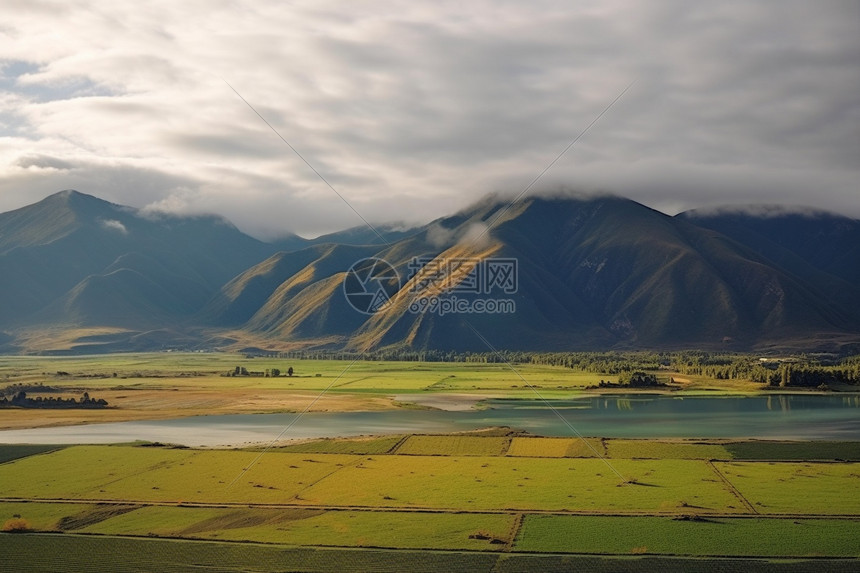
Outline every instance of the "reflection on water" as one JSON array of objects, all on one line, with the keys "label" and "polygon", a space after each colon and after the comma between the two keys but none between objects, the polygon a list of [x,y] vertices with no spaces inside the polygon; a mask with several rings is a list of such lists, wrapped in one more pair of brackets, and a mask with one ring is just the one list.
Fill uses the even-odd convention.
[{"label": "reflection on water", "polygon": [[773,410],[777,408],[781,411],[785,412],[791,410],[791,400],[792,396],[788,395],[779,395],[775,396],[767,396],[767,410]]},{"label": "reflection on water", "polygon": [[[860,440],[860,395],[783,395],[745,397],[690,397],[626,395],[610,396],[588,396],[567,400],[494,399],[485,401],[481,409],[464,411],[410,410],[304,414],[282,438],[289,439],[396,433],[436,433],[455,432],[491,426],[506,426],[548,436],[571,436],[571,426],[581,434],[591,436],[639,438],[655,437],[809,439]],[[23,430],[0,431],[0,443],[112,443],[145,440],[200,446],[237,446],[252,443],[268,443],[294,421],[296,414],[201,416],[171,420],[132,422]]]}]

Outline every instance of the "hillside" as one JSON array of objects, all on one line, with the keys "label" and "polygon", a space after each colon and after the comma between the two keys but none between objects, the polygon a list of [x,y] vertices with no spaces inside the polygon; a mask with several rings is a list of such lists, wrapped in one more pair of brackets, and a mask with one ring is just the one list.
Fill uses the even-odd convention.
[{"label": "hillside", "polygon": [[699,226],[715,230],[748,246],[763,256],[778,264],[795,268],[806,275],[811,271],[810,267],[860,287],[860,221],[839,215],[817,210],[792,210],[777,206],[747,206],[741,207],[687,211],[676,216]]},{"label": "hillside", "polygon": [[216,217],[175,217],[163,215],[145,215],[131,208],[117,205],[74,191],[63,191],[30,206],[0,215],[0,274],[5,278],[0,285],[0,298],[15,303],[0,306],[0,329],[38,325],[119,326],[135,329],[176,324],[199,310],[223,284],[238,273],[269,255],[274,248],[241,233],[226,220]]},{"label": "hillside", "polygon": [[[243,327],[253,333],[291,340],[336,336],[342,345],[359,350],[391,345],[483,351],[487,342],[496,347],[541,350],[619,347],[718,347],[740,350],[758,345],[857,334],[860,329],[857,288],[832,275],[770,258],[741,237],[732,238],[681,217],[673,218],[626,199],[607,197],[592,199],[530,199],[509,210],[478,245],[467,240],[472,230],[494,219],[503,205],[490,201],[430,224],[415,235],[372,253],[394,265],[404,286],[386,311],[367,317],[350,313],[339,286],[351,259],[336,259],[335,252],[302,251],[305,265],[282,266],[281,283],[255,292],[257,309]],[[515,259],[519,262],[518,290],[505,298],[516,303],[516,313],[411,313],[408,308],[415,297],[405,279],[410,275],[409,262],[416,257],[450,260],[465,257]],[[242,298],[240,281],[231,283],[231,297]],[[248,275],[265,274],[270,262]],[[457,292],[459,299],[479,298]],[[259,303],[267,289],[271,296]]]},{"label": "hillside", "polygon": [[[460,212],[406,232],[382,226],[389,244],[373,243],[369,229],[351,229],[309,241],[293,236],[271,245],[257,241],[218,217],[156,217],[68,190],[22,209],[0,215],[0,295],[9,303],[0,308],[0,351],[65,349],[112,350],[170,347],[239,347],[251,341],[257,348],[321,347],[363,350],[392,346],[485,351],[487,347],[532,350],[632,348],[796,348],[833,350],[860,340],[860,222],[835,215],[782,212],[756,216],[749,211],[689,212],[673,217],[620,197],[530,198],[511,207],[490,197]],[[382,285],[391,299],[379,312],[364,314],[353,305],[375,297],[349,291]],[[368,266],[350,268],[368,256],[385,260],[394,270],[375,277]],[[466,305],[457,311],[421,308],[420,303],[441,300]],[[509,283],[491,281],[499,270],[513,271]],[[486,312],[488,301],[499,312]]]}]

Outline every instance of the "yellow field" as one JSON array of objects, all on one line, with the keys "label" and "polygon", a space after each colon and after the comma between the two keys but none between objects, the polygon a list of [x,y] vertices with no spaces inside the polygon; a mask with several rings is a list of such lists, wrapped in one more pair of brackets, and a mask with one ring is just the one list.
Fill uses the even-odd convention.
[{"label": "yellow field", "polygon": [[590,457],[605,456],[605,451],[602,440],[591,438],[585,440],[577,438],[520,437],[514,437],[507,453],[508,456],[557,458],[568,457]]},{"label": "yellow field", "polygon": [[397,450],[396,454],[414,455],[491,456],[503,455],[512,439],[508,437],[488,437],[451,435],[433,436],[416,435],[408,438]]},{"label": "yellow field", "polygon": [[[823,556],[860,557],[855,533],[860,530],[860,464],[830,462],[708,461],[722,444],[672,441],[590,440],[595,450],[612,452],[612,457],[559,457],[577,453],[572,440],[487,435],[385,437],[311,442],[296,446],[343,451],[364,446],[393,452],[376,454],[318,453],[278,448],[266,451],[181,449],[149,446],[79,446],[16,457],[10,449],[0,468],[0,521],[13,527],[81,534],[160,537],[292,545],[297,546],[512,552],[627,553],[631,551],[675,555],[806,556],[818,546]],[[854,450],[853,443],[832,443],[827,446],[838,456]],[[754,456],[766,452],[767,443],[750,441]],[[673,453],[686,459],[648,459],[657,453]],[[770,542],[756,543],[754,531],[768,532]],[[625,452],[642,455],[641,459],[618,457]],[[699,535],[708,535],[714,542],[697,543]],[[435,455],[419,455],[416,451],[433,451]]]}]

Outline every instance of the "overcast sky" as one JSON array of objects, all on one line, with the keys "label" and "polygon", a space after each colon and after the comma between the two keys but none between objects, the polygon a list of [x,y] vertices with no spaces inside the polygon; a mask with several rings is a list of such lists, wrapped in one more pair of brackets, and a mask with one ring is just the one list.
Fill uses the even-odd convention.
[{"label": "overcast sky", "polygon": [[451,212],[491,192],[518,193],[630,84],[635,84],[543,177],[538,187],[612,191],[671,214],[693,207],[745,203],[809,205],[860,217],[860,1],[688,2],[475,2],[251,1],[247,0],[81,1],[3,0],[0,13],[0,212],[23,206],[68,187],[123,204],[184,213],[214,212],[230,218],[240,229],[265,239],[290,230],[307,236],[361,224],[360,220],[229,87],[227,81],[368,220],[424,222]]}]

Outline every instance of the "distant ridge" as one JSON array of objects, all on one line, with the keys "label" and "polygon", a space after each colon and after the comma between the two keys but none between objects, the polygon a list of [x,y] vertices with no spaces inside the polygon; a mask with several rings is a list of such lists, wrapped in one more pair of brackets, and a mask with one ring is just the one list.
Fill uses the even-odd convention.
[{"label": "distant ridge", "polygon": [[[529,350],[715,348],[719,349],[790,348],[837,350],[860,340],[860,221],[828,213],[755,206],[691,211],[671,217],[630,200],[611,196],[526,199],[509,208],[503,200],[489,197],[460,212],[411,230],[380,226],[386,245],[370,229],[358,227],[308,241],[291,234],[270,245],[249,237],[220,217],[152,216],[69,189],[24,208],[0,214],[0,300],[11,301],[0,308],[0,351],[86,351],[170,348],[238,348],[249,343],[261,348],[323,347],[362,350],[389,347],[486,351],[488,347]],[[518,261],[518,285],[514,292],[498,294],[515,302],[515,313],[439,314],[409,311],[411,264],[417,259],[484,259],[491,257]],[[345,273],[354,262],[376,256],[392,264],[401,278],[401,290],[385,313],[363,315],[350,307],[343,290]]]},{"label": "distant ridge", "polygon": [[0,298],[15,303],[0,306],[0,328],[39,325],[121,325],[134,328],[155,322],[174,324],[197,311],[213,293],[235,274],[270,255],[274,248],[241,233],[221,217],[144,216],[135,209],[113,204],[76,191],[67,190],[50,196],[35,204],[0,215],[0,276],[5,277],[0,286]]},{"label": "distant ridge", "polygon": [[[394,264],[401,276],[408,276],[408,262],[414,256],[469,256],[481,252],[497,257],[516,258],[520,263],[520,289],[514,296],[518,309],[514,315],[415,315],[399,308],[365,319],[355,331],[356,315],[342,309],[344,295],[332,286],[340,280],[334,272],[320,273],[322,265],[346,270],[350,260],[332,261],[328,252],[304,252],[306,267],[291,255],[295,267],[279,266],[283,274],[270,275],[270,262],[248,272],[247,277],[267,272],[274,285],[264,303],[266,291],[256,282],[255,302],[243,310],[244,328],[261,335],[290,340],[339,339],[342,345],[358,350],[390,345],[467,350],[486,350],[471,328],[486,333],[496,347],[541,350],[625,347],[657,348],[698,347],[745,349],[767,344],[807,340],[817,345],[820,336],[856,336],[860,329],[858,287],[840,276],[794,259],[783,265],[742,237],[734,238],[696,224],[690,216],[670,217],[625,198],[528,199],[509,210],[489,234],[489,245],[456,244],[475,226],[492,220],[502,211],[503,203],[486,200],[451,217],[441,219],[389,247],[379,247],[372,253]],[[239,280],[227,289],[236,300],[246,300]],[[844,243],[830,245],[833,250],[845,249]],[[825,229],[830,221],[818,218]]]},{"label": "distant ridge", "polygon": [[676,216],[703,227],[712,229],[743,243],[779,264],[791,264],[790,256],[798,257],[810,265],[822,271],[845,280],[860,287],[860,221],[843,216],[816,209],[767,205],[749,205],[687,211]]}]

